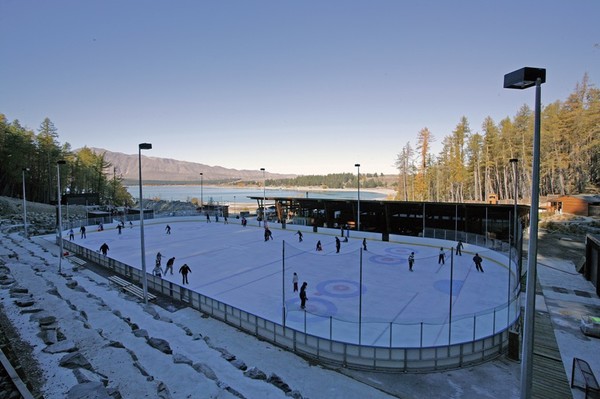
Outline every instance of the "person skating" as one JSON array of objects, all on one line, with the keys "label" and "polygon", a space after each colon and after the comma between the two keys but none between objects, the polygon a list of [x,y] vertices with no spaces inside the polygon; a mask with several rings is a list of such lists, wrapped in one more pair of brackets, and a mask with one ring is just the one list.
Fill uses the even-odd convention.
[{"label": "person skating", "polygon": [[160,267],[161,266],[162,256],[162,255],[159,251],[156,256],[155,264]]},{"label": "person skating", "polygon": [[109,249],[109,246],[105,243],[103,243],[100,248],[100,252],[105,256],[106,256]]},{"label": "person skating", "polygon": [[206,217],[207,223],[211,223],[210,216],[207,212]]},{"label": "person skating", "polygon": [[86,238],[86,230],[85,226],[81,226],[79,232],[80,230],[81,238],[82,239]]},{"label": "person skating", "polygon": [[322,245],[320,240],[319,240],[316,245],[316,251],[322,251]]},{"label": "person skating", "polygon": [[159,264],[156,264],[155,267],[152,272],[154,276],[158,277],[162,277],[162,270]]},{"label": "person skating", "polygon": [[69,239],[70,241],[74,240],[74,232],[72,228],[69,231]]},{"label": "person skating", "polygon": [[473,258],[476,268],[477,271],[484,272],[481,264],[483,259],[476,253],[474,257]]},{"label": "person skating", "polygon": [[264,231],[264,238],[265,242],[269,240],[269,239],[273,240],[273,238],[271,230],[269,228],[265,228]]},{"label": "person skating", "polygon": [[463,245],[462,240],[459,240],[456,246],[456,255],[458,256],[462,256],[462,251]]},{"label": "person skating", "polygon": [[298,292],[298,276],[296,272],[294,272],[293,277],[293,292]]},{"label": "person skating", "polygon": [[440,264],[444,265],[445,263],[445,253],[443,247],[441,247],[440,250],[438,260],[438,264]]},{"label": "person skating", "polygon": [[123,226],[119,223],[117,226],[118,234],[121,235]]},{"label": "person skating", "polygon": [[169,258],[166,264],[165,273],[164,272],[165,276],[170,269],[170,274],[173,275],[173,267],[175,259],[175,257],[171,257],[173,258]]},{"label": "person skating", "polygon": [[171,229],[170,225],[167,225],[165,229],[166,230],[166,234],[170,235],[171,233]]},{"label": "person skating", "polygon": [[363,246],[363,250],[366,251],[367,251],[367,245],[366,238],[363,238],[362,244]]},{"label": "person skating", "polygon": [[305,282],[304,281],[301,287],[299,295],[301,302],[301,309],[305,309],[305,305],[307,300],[308,300],[306,292],[307,283]]},{"label": "person skating", "polygon": [[408,258],[409,270],[410,271],[412,272],[413,271],[414,259],[414,252],[411,252],[411,253]]},{"label": "person skating", "polygon": [[336,235],[335,239],[336,253],[340,253],[341,243],[338,237]]},{"label": "person skating", "polygon": [[302,242],[303,240],[303,235],[301,231],[299,230],[294,234],[297,235],[298,235],[299,242]]},{"label": "person skating", "polygon": [[185,264],[179,269],[179,273],[182,274],[182,284],[189,284],[188,279],[188,273],[191,273],[191,271],[190,267],[186,264]]}]

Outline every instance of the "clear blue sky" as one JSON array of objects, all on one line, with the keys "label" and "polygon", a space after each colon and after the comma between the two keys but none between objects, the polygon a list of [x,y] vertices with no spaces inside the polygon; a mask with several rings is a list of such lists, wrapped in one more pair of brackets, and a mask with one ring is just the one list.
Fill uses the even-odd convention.
[{"label": "clear blue sky", "polygon": [[74,149],[86,145],[136,155],[139,142],[151,142],[154,148],[144,154],[239,169],[265,169],[269,172],[305,174],[355,172],[354,163],[362,163],[361,172],[395,173],[394,160],[408,140],[414,148],[418,131],[427,126],[437,139],[433,149],[438,153],[442,139],[450,134],[464,114],[473,132],[479,131],[486,115],[497,121],[515,114],[522,104],[534,104],[534,90],[503,90],[503,75],[525,66],[547,68],[547,83],[542,86],[542,102],[564,101],[587,71],[593,84],[600,83],[600,1],[399,1],[256,1],[0,0],[0,113],[35,131],[46,116],[56,125],[61,143],[68,142]]}]

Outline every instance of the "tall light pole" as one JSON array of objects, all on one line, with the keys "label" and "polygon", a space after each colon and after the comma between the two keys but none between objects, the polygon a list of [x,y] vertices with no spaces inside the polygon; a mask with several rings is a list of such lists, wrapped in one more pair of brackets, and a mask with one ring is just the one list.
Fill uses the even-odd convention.
[{"label": "tall light pole", "polygon": [[[263,173],[263,195],[262,214],[262,218],[264,223],[266,223],[265,216],[266,218],[266,209],[265,205],[266,201],[266,183],[265,172],[265,168],[260,168],[260,169]],[[266,224],[264,224],[265,226],[266,228]],[[260,227],[260,222],[259,225]]]},{"label": "tall light pole", "polygon": [[59,275],[62,271],[63,246],[62,235],[62,224],[61,197],[60,174],[60,165],[66,164],[66,160],[60,160],[56,162],[57,166],[57,196],[58,218],[58,230],[59,248],[60,252],[59,257]]},{"label": "tall light pole", "polygon": [[26,197],[25,173],[29,171],[30,169],[25,167],[23,168],[22,169],[22,181],[23,203],[23,213],[24,233],[26,238],[28,238],[27,219]]},{"label": "tall light pole", "polygon": [[546,82],[546,69],[526,67],[504,75],[504,88],[517,89],[524,89],[534,86],[536,87],[535,102],[535,115],[533,149],[532,184],[530,214],[530,219],[526,291],[525,318],[523,333],[522,359],[521,368],[521,383],[520,398],[525,399],[531,397],[532,383],[534,330],[535,316],[535,293],[536,281],[539,204],[540,161],[541,123],[541,84]]},{"label": "tall light pole", "polygon": [[[513,223],[514,229],[514,240],[513,238],[516,254],[520,261],[520,257],[521,251],[517,251],[518,231],[518,215],[517,213],[518,205],[518,160],[519,159],[513,158],[508,161],[513,165],[514,179],[514,219]],[[518,276],[520,277],[520,268],[519,266],[520,262],[517,263]]]},{"label": "tall light pole", "polygon": [[353,166],[357,167],[357,200],[357,231],[360,231],[360,216],[361,212],[360,211],[360,164],[357,163]]},{"label": "tall light pole", "polygon": [[152,149],[152,143],[142,143],[138,145],[139,149],[138,151],[139,167],[139,175],[140,217],[140,227],[141,249],[142,276],[143,288],[143,295],[144,303],[147,304],[148,302],[148,291],[147,282],[146,265],[145,252],[144,229],[144,209],[143,204],[142,181],[141,151],[142,150],[148,150]]},{"label": "tall light pole", "polygon": [[200,205],[201,211],[201,215],[203,212],[203,172],[200,173],[201,181],[201,201]]}]

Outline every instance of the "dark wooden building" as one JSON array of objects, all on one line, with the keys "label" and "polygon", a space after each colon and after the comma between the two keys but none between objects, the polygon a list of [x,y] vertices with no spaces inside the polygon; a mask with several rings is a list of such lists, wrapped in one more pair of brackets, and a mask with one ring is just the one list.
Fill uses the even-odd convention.
[{"label": "dark wooden building", "polygon": [[[511,242],[514,234],[514,205],[502,204],[448,203],[369,200],[368,200],[360,200],[360,231],[381,233],[384,240],[391,234],[422,236],[427,229],[439,229],[472,233]],[[358,200],[351,200],[287,197],[267,197],[265,205],[267,209],[275,207],[274,220],[284,224],[289,222],[317,227],[339,228],[347,225],[352,231],[357,228]],[[529,225],[529,206],[519,205],[517,209],[518,217],[518,240],[522,240],[522,230]],[[249,197],[256,200],[260,211],[263,206],[263,197]]]}]

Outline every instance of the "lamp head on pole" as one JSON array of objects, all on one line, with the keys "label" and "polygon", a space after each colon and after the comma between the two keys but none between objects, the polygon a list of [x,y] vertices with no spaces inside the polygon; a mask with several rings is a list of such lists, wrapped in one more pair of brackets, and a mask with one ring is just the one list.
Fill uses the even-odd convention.
[{"label": "lamp head on pole", "polygon": [[514,158],[512,158],[508,161],[511,163],[518,163],[518,159]]},{"label": "lamp head on pole", "polygon": [[139,150],[148,150],[152,149],[152,144],[150,143],[140,143],[139,146]]},{"label": "lamp head on pole", "polygon": [[360,167],[360,164],[357,163],[353,166],[357,167]]},{"label": "lamp head on pole", "polygon": [[[55,163],[57,163],[57,165],[62,165],[66,164],[66,161],[64,160],[59,160]],[[29,170],[28,167],[27,170]]]},{"label": "lamp head on pole", "polygon": [[531,87],[535,85],[538,78],[541,80],[541,83],[545,83],[546,79],[546,69],[540,68],[525,67],[520,69],[504,75],[504,88],[515,89],[525,89]]}]

